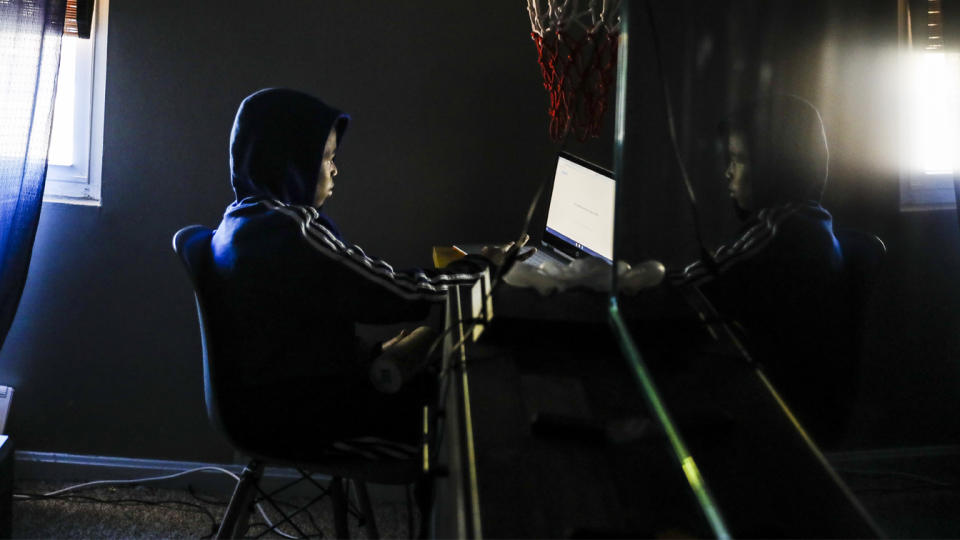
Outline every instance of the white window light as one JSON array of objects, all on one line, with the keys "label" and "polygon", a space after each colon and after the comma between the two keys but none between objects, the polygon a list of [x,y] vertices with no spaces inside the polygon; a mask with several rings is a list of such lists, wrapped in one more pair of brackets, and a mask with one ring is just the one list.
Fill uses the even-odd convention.
[{"label": "white window light", "polygon": [[955,176],[960,170],[960,79],[960,54],[944,52],[941,48],[914,52],[905,56],[906,78],[904,140],[905,156],[901,180],[901,209],[907,211],[949,209],[956,207]]},{"label": "white window light", "polygon": [[108,0],[96,0],[90,39],[80,39],[73,35],[64,35],[61,50],[61,60],[50,147],[48,153],[48,168],[43,202],[67,203],[99,206],[101,198],[101,176],[107,40]]},{"label": "white window light", "polygon": [[957,166],[957,148],[960,141],[960,131],[958,111],[958,100],[960,94],[960,58],[957,54],[938,51],[925,51],[914,55],[913,60],[911,127],[912,153],[913,157],[911,170],[926,175],[952,175]]}]

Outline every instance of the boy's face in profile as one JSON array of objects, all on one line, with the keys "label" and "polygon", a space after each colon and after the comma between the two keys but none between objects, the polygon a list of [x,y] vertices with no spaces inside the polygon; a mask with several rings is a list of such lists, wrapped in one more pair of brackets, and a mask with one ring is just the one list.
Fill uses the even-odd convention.
[{"label": "boy's face in profile", "polygon": [[728,189],[731,197],[739,209],[749,211],[753,209],[753,195],[750,177],[749,155],[743,135],[733,130],[728,137],[728,164],[723,175],[728,183]]},{"label": "boy's face in profile", "polygon": [[337,135],[336,128],[332,128],[325,143],[320,168],[318,174],[318,179],[315,197],[314,206],[320,207],[332,195],[334,186],[333,177],[339,173],[334,161],[337,144]]}]

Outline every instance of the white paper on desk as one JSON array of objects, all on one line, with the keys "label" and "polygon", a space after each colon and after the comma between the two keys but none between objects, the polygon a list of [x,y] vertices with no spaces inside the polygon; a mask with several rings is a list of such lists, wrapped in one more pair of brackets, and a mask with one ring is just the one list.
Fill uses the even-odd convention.
[{"label": "white paper on desk", "polygon": [[[544,296],[574,288],[585,288],[596,291],[610,292],[611,266],[604,261],[594,258],[585,258],[572,261],[568,266],[552,261],[547,261],[536,266],[524,263],[515,264],[504,277],[505,282],[515,287],[533,288]],[[632,294],[640,290],[658,285],[662,281],[665,268],[657,261],[647,261],[633,267],[623,261],[618,261],[617,266],[621,292]]]}]

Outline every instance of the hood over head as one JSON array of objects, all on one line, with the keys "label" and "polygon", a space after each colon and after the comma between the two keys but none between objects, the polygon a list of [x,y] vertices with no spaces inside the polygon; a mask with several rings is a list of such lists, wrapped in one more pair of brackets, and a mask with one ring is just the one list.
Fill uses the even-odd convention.
[{"label": "hood over head", "polygon": [[721,133],[726,136],[735,131],[741,133],[745,139],[750,167],[750,179],[755,205],[757,209],[793,202],[820,201],[827,181],[829,161],[827,140],[819,111],[808,101],[793,95],[778,95],[754,103],[742,109],[721,126]]},{"label": "hood over head", "polygon": [[339,146],[349,121],[348,115],[307,94],[290,89],[268,88],[256,92],[244,99],[237,112],[231,134],[230,151],[231,180],[237,201],[254,196],[270,197],[288,204],[313,205],[324,144],[331,129],[336,128]]}]

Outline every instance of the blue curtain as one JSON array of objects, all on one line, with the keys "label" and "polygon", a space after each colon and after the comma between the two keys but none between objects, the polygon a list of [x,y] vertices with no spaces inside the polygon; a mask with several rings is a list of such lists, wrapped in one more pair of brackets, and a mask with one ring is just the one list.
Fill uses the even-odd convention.
[{"label": "blue curtain", "polygon": [[0,349],[16,312],[26,278],[39,216],[47,168],[47,158],[60,56],[60,46],[64,22],[66,0],[0,0]]}]

